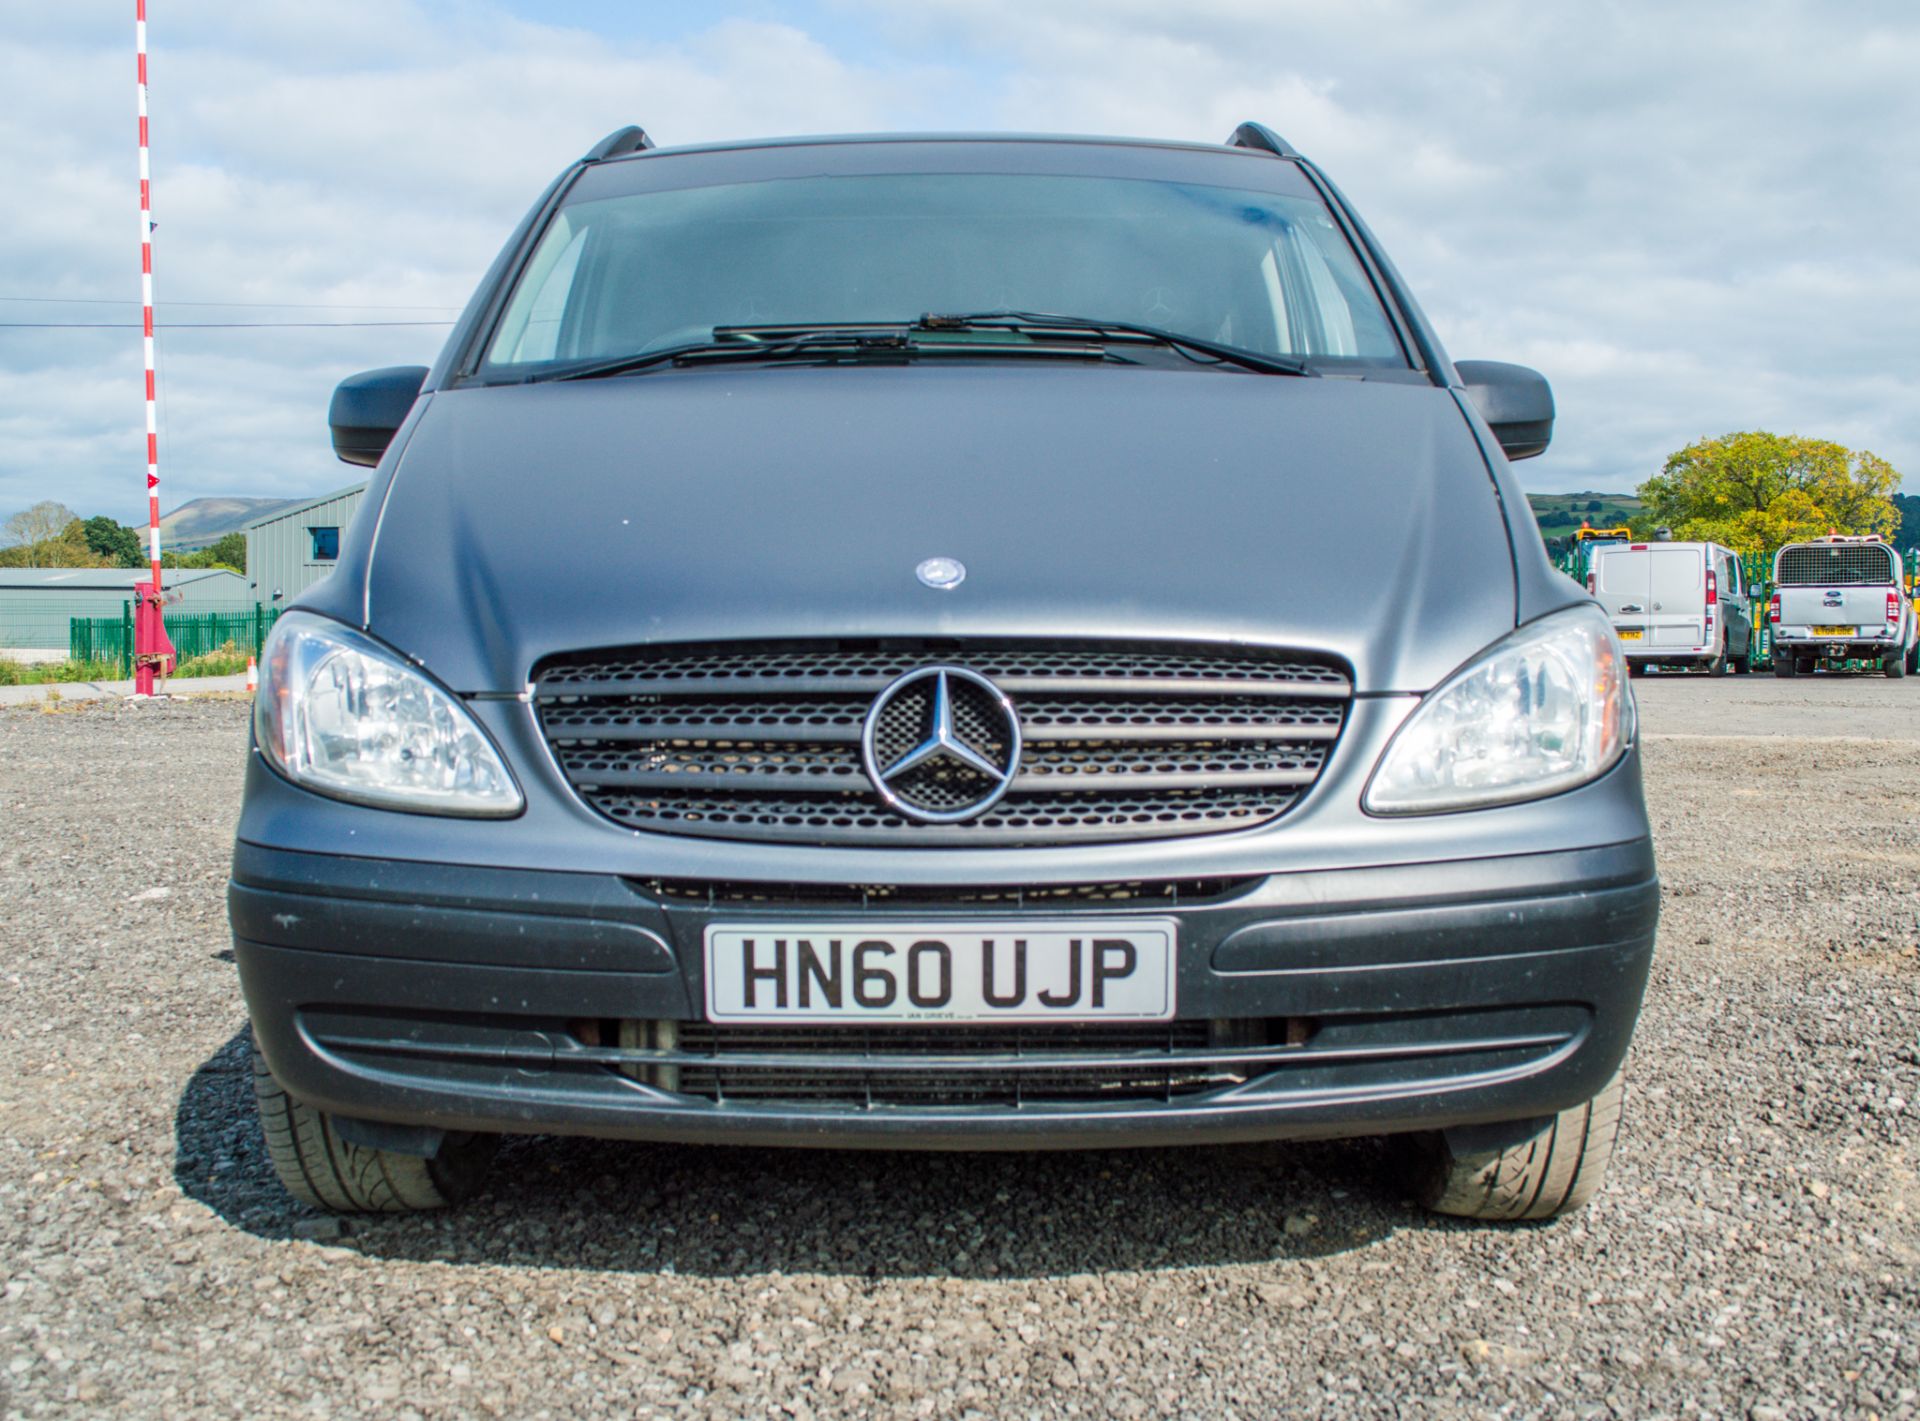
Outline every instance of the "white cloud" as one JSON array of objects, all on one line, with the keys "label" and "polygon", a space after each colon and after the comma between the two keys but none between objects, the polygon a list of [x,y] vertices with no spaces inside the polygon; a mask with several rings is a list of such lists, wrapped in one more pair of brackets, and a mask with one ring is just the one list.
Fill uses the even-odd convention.
[{"label": "white cloud", "polygon": [[[430,8],[411,3],[248,4],[245,26],[229,23],[235,6],[170,6],[174,27],[154,29],[155,284],[162,322],[450,318],[524,211],[555,173],[604,133],[638,118],[663,140],[694,141],[759,132],[878,128],[940,89],[940,72],[924,63],[877,71],[848,64],[792,25],[722,19],[684,45],[635,50],[572,29],[529,23],[488,5]],[[137,298],[131,25],[29,15],[0,48],[0,183],[13,199],[0,243],[0,295]],[[333,487],[347,477],[328,449],[323,414],[333,383],[359,368],[431,360],[445,328],[379,327],[355,330],[161,331],[162,486],[167,507],[203,493],[286,494]],[[75,508],[145,521],[139,332],[15,329],[0,331],[0,511],[56,491]],[[137,321],[134,306],[0,304],[0,321]],[[271,310],[181,305],[184,301],[326,303],[367,309]]]},{"label": "white cloud", "polygon": [[[1436,7],[1407,0],[1101,0],[833,0],[833,14],[792,6],[779,22],[726,14],[672,43],[610,38],[479,2],[170,0],[154,26],[157,290],[171,320],[401,319],[450,311],[189,309],[182,300],[459,306],[513,223],[555,171],[606,130],[640,120],[663,142],[875,128],[990,127],[1219,139],[1245,117],[1266,121],[1327,167],[1380,235],[1457,355],[1529,360],[1554,378],[1563,416],[1554,450],[1522,471],[1538,487],[1630,487],[1688,438],[1754,425],[1827,435],[1920,469],[1919,375],[1907,326],[1920,286],[1910,235],[1920,217],[1903,139],[1920,123],[1920,27],[1907,4],[1628,0],[1576,7],[1496,0]],[[0,181],[11,200],[0,234],[0,296],[135,297],[131,24],[91,6],[14,7],[0,24]],[[296,493],[341,483],[321,426],[331,383],[357,368],[431,358],[440,328],[173,333],[162,337],[163,475],[169,504],[203,493]],[[47,495],[133,521],[143,516],[137,331],[0,331],[0,512]],[[0,304],[0,320],[134,320],[132,307]],[[862,34],[857,62],[819,36]]]},{"label": "white cloud", "polygon": [[1247,117],[1265,121],[1329,170],[1383,240],[1456,355],[1533,360],[1555,381],[1562,415],[1554,450],[1521,470],[1533,485],[1631,487],[1688,438],[1746,426],[1796,429],[1870,447],[1920,475],[1920,376],[1908,323],[1920,278],[1910,235],[1920,215],[1905,136],[1920,126],[1920,18],[1908,4],[1750,3],[1543,5],[1526,0],[1431,6],[1399,0],[1194,0],[1174,7],[1154,0],[920,0],[910,13],[874,4],[904,42],[993,51],[1005,69],[996,111],[1008,126],[1218,139]]}]

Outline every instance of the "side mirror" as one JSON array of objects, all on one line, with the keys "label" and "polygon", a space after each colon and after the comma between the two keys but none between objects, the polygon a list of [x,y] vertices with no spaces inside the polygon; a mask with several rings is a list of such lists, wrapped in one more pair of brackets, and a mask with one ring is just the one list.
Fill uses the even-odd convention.
[{"label": "side mirror", "polygon": [[1551,440],[1555,411],[1550,385],[1541,374],[1525,366],[1491,361],[1458,361],[1454,364],[1468,395],[1511,461],[1533,457],[1545,452]]},{"label": "side mirror", "polygon": [[376,466],[417,398],[428,369],[419,365],[375,369],[349,377],[337,386],[331,401],[328,417],[334,451],[341,461],[364,466]]}]

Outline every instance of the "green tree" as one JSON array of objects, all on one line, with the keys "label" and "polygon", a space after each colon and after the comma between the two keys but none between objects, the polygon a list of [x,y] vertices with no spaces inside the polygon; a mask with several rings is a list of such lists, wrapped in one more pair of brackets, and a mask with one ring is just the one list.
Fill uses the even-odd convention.
[{"label": "green tree", "polygon": [[46,561],[45,546],[59,538],[60,534],[76,517],[72,510],[54,500],[45,500],[10,516],[0,532],[10,546],[5,550],[10,554],[9,565],[33,567],[68,565]]},{"label": "green tree", "polygon": [[243,533],[234,532],[224,535],[207,547],[189,552],[163,551],[162,567],[190,569],[225,568],[245,573],[245,539]]},{"label": "green tree", "polygon": [[1920,495],[1893,494],[1891,498],[1900,516],[1900,523],[1894,536],[1902,547],[1910,547],[1920,543]]},{"label": "green tree", "polygon": [[209,565],[227,567],[243,574],[246,570],[246,540],[243,532],[235,531],[223,535],[205,550],[210,560]]},{"label": "green tree", "polygon": [[96,555],[111,559],[114,565],[124,568],[138,568],[146,561],[140,538],[137,531],[103,515],[85,520],[82,526],[85,543]]},{"label": "green tree", "polygon": [[1891,495],[1900,487],[1900,475],[1886,461],[1867,451],[1854,451],[1834,442],[1760,432],[1744,432],[1698,441],[1669,456],[1661,472],[1636,490],[1645,505],[1639,526],[1671,528],[1676,539],[1718,541],[1743,552],[1764,552],[1792,540],[1834,532],[1891,536],[1899,524]]},{"label": "green tree", "polygon": [[40,568],[79,568],[112,566],[112,561],[96,553],[88,546],[82,521],[72,518],[51,534],[30,542],[24,541],[0,550],[0,566]]}]

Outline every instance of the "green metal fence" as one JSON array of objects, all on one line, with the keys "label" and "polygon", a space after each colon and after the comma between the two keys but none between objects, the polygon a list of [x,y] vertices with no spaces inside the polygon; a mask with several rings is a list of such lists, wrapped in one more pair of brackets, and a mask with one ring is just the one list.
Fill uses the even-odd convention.
[{"label": "green metal fence", "polygon": [[[228,609],[198,610],[190,613],[169,609],[165,619],[166,630],[181,662],[231,646],[240,653],[257,656],[280,610],[274,607],[253,605]],[[123,677],[132,675],[133,635],[133,602],[126,601],[119,617],[73,617],[69,623],[69,655],[75,660],[99,660],[117,662]]]}]

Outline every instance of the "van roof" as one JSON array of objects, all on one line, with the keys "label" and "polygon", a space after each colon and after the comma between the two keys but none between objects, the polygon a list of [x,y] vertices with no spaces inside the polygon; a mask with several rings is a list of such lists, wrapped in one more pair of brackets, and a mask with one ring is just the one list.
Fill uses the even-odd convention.
[{"label": "van roof", "polygon": [[1733,551],[1721,545],[1704,541],[1683,541],[1647,540],[1638,542],[1604,542],[1595,544],[1592,550],[1595,557],[1622,552],[1631,552],[1681,548],[1700,549],[1715,549],[1729,552]]}]

